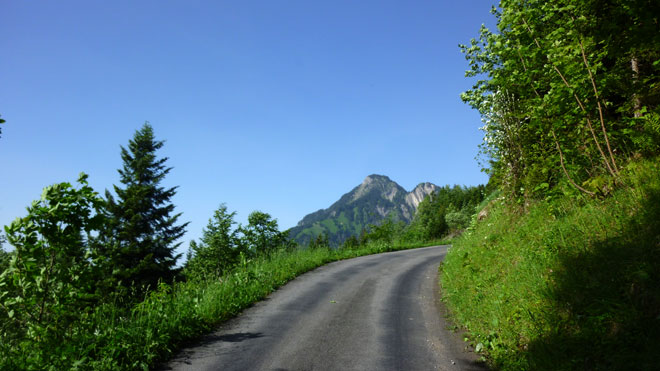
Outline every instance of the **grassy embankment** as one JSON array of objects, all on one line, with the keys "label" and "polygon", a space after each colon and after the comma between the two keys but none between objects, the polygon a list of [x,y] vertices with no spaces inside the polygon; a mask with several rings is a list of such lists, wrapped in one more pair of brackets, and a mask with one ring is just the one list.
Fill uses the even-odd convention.
[{"label": "grassy embankment", "polygon": [[645,370],[656,369],[660,363],[657,349],[660,332],[660,161],[656,159],[634,162],[627,166],[621,187],[611,195],[601,199],[562,197],[532,205],[526,214],[508,212],[500,199],[489,203],[489,216],[475,225],[451,246],[441,270],[441,283],[444,299],[456,322],[467,329],[471,340],[479,351],[484,352],[492,365],[503,370]]},{"label": "grassy embankment", "polygon": [[92,314],[80,319],[72,336],[68,341],[55,347],[40,347],[38,343],[24,343],[22,349],[0,347],[0,369],[44,369],[48,366],[54,369],[135,370],[147,369],[168,358],[182,345],[209,331],[220,323],[236,315],[243,309],[260,300],[283,284],[299,275],[329,262],[365,255],[434,245],[438,243],[404,245],[374,242],[358,249],[298,249],[291,251],[281,251],[249,261],[243,261],[240,266],[221,278],[204,282],[185,282],[162,286],[151,294],[142,302],[131,308],[125,308],[117,303],[99,306]]}]

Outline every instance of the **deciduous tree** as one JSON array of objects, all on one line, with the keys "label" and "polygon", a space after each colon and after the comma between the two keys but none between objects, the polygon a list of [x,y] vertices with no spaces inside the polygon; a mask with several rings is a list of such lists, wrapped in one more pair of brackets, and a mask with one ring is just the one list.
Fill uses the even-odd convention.
[{"label": "deciduous tree", "polygon": [[240,226],[240,230],[243,235],[242,241],[247,250],[256,254],[267,253],[272,251],[286,243],[287,239],[286,233],[279,232],[277,220],[273,219],[269,214],[259,211],[253,211],[248,217],[248,225],[244,227]]},{"label": "deciduous tree", "polygon": [[[659,2],[640,0],[633,1],[519,0],[503,0],[495,14],[498,20],[498,30],[494,33],[482,26],[479,39],[461,47],[470,65],[468,76],[482,78],[461,97],[479,111],[485,124],[483,150],[491,176],[511,198],[522,200],[545,195],[558,183],[566,181],[583,193],[593,195],[605,192],[613,185],[602,181],[607,174],[616,180],[623,156],[642,151],[658,151],[660,144],[648,143],[660,101],[660,26],[657,19],[660,8]],[[642,118],[642,112],[649,112],[649,118]]]},{"label": "deciduous tree", "polygon": [[[103,211],[104,201],[87,183],[87,175],[81,174],[79,180],[80,188],[74,188],[70,183],[60,183],[45,188],[40,199],[27,208],[27,216],[18,218],[5,228],[9,242],[15,249],[7,268],[0,276],[0,331],[4,341],[14,342],[6,346],[13,351],[21,351],[21,347],[29,347],[32,354],[39,355],[38,348],[59,346],[61,341],[72,335],[69,331],[82,314],[90,311],[98,298],[96,287],[100,269],[92,241],[106,221]],[[44,359],[40,363],[55,365],[53,360]],[[52,351],[44,353],[56,354]]]}]

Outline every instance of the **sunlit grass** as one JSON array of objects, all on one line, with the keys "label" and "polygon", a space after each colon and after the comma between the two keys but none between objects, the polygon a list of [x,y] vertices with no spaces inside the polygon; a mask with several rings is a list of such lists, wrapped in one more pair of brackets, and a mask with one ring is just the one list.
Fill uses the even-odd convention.
[{"label": "sunlit grass", "polygon": [[148,294],[144,301],[132,306],[117,301],[99,306],[89,315],[84,316],[75,326],[74,335],[64,345],[40,347],[38,341],[26,340],[23,347],[9,348],[0,344],[0,369],[44,369],[45,365],[54,369],[135,370],[148,369],[172,356],[181,346],[208,332],[223,321],[233,317],[252,304],[262,299],[276,289],[297,276],[329,262],[370,254],[419,247],[423,244],[398,245],[375,242],[354,250],[308,249],[284,250],[250,260],[243,259],[240,265],[224,276],[191,282],[179,282],[172,285],[163,284],[157,289]]},{"label": "sunlit grass", "polygon": [[532,205],[527,214],[509,213],[500,199],[490,203],[490,215],[462,237],[454,242],[442,267],[441,282],[444,298],[456,321],[469,330],[473,344],[487,355],[494,366],[505,370],[544,369],[560,370],[605,369],[653,369],[657,363],[653,345],[660,336],[660,253],[660,164],[656,160],[629,164],[620,189],[605,199],[580,199],[565,197]]}]

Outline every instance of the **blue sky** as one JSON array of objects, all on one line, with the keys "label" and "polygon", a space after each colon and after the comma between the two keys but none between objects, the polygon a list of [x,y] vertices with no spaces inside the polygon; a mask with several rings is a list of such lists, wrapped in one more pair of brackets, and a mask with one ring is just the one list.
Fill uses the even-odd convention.
[{"label": "blue sky", "polygon": [[62,181],[74,182],[81,171],[89,174],[90,184],[101,193],[119,183],[120,150],[146,120],[152,124],[157,138],[167,141],[159,156],[167,156],[173,168],[164,185],[180,187],[173,200],[184,221],[191,221],[181,252],[192,238],[198,238],[214,210],[223,202],[238,213],[237,221],[244,223],[251,210],[262,210],[277,218],[282,229],[294,226],[304,215],[329,206],[370,174],[385,174],[409,190],[419,183],[475,185],[488,181],[475,160],[481,138],[479,116],[458,98],[472,83],[463,76],[468,66],[457,45],[477,36],[481,23],[493,26],[492,1],[116,1],[5,1],[0,2],[0,115],[5,119],[0,140],[0,226],[26,214],[25,207],[40,196],[42,187]]}]

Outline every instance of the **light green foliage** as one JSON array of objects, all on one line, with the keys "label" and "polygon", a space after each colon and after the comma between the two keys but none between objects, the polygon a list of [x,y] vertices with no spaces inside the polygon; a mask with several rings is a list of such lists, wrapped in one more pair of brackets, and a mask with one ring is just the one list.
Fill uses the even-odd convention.
[{"label": "light green foliage", "polygon": [[444,298],[456,321],[468,329],[472,343],[479,346],[498,370],[541,370],[626,369],[651,370],[657,368],[657,340],[660,336],[657,305],[660,301],[660,200],[660,160],[655,158],[631,163],[621,169],[621,179],[625,185],[604,199],[565,196],[533,203],[525,215],[509,210],[503,197],[498,197],[488,204],[489,215],[454,242],[441,268],[441,284]]},{"label": "light green foliage", "polygon": [[184,275],[190,279],[210,279],[214,277],[219,277],[225,272],[234,267],[239,262],[240,244],[238,237],[238,231],[233,228],[236,213],[227,211],[226,205],[221,204],[209,221],[206,228],[202,232],[202,236],[199,243],[192,241],[190,245],[190,256],[184,267]]},{"label": "light green foliage", "polygon": [[459,210],[452,204],[446,209],[445,220],[446,224],[449,231],[456,231],[461,230],[465,228],[469,225],[470,219],[474,211],[474,207],[466,207],[460,210]]},{"label": "light green foliage", "polygon": [[[494,33],[482,26],[479,39],[461,47],[471,67],[466,76],[480,78],[472,89],[462,94],[462,99],[480,112],[483,121],[484,141],[480,148],[490,177],[489,187],[498,187],[503,194],[487,206],[489,217],[482,223],[473,218],[470,228],[449,252],[442,273],[443,293],[457,320],[471,332],[476,347],[488,354],[495,367],[514,370],[560,369],[656,369],[657,362],[653,345],[660,336],[657,307],[660,300],[660,290],[649,282],[659,279],[660,181],[657,155],[660,151],[660,28],[660,2],[649,1],[503,0],[495,12],[499,29]],[[452,211],[444,220],[457,222]]]},{"label": "light green foliage", "polygon": [[[99,277],[99,268],[92,235],[98,232],[105,222],[103,211],[104,202],[86,181],[87,175],[81,174],[78,181],[80,188],[76,189],[68,183],[60,183],[45,188],[40,199],[27,208],[28,215],[17,219],[5,228],[8,241],[16,249],[7,268],[0,276],[0,346],[3,357],[10,362],[24,352],[31,354],[32,362],[57,368],[61,361],[57,354],[64,349],[63,343],[78,335],[75,323],[92,311],[91,307],[97,300],[95,282]],[[24,368],[20,363],[15,368]]]},{"label": "light green foliage", "polygon": [[269,253],[284,245],[287,240],[287,236],[283,233],[279,231],[277,220],[273,219],[269,214],[259,211],[253,211],[248,217],[248,225],[238,228],[242,234],[242,242],[245,249],[254,254]]},{"label": "light green foliage", "polygon": [[361,243],[365,244],[369,242],[378,242],[390,244],[394,242],[403,232],[406,226],[405,222],[399,221],[395,221],[393,217],[388,217],[379,224],[367,226],[368,231],[361,239]]},{"label": "light green foliage", "polygon": [[322,233],[327,234],[331,247],[338,248],[348,237],[358,235],[367,225],[379,225],[385,217],[391,217],[398,221],[409,222],[414,212],[414,208],[406,202],[407,191],[387,177],[378,175],[370,175],[364,183],[345,194],[336,202],[326,209],[319,210],[304,217],[299,224],[290,230],[290,238],[302,245],[308,245],[311,240]]},{"label": "light green foliage", "polygon": [[54,347],[48,357],[57,362],[47,362],[35,357],[35,348],[26,348],[21,352],[4,351],[9,347],[7,343],[0,343],[0,369],[44,369],[44,365],[53,365],[54,369],[133,370],[149,369],[172,355],[179,347],[239,313],[244,309],[295,277],[328,262],[369,254],[413,248],[420,245],[394,245],[381,243],[373,244],[352,250],[314,249],[280,249],[249,259],[244,256],[233,270],[224,273],[220,278],[211,277],[207,280],[193,280],[170,285],[162,283],[140,303],[127,306],[122,301],[105,303],[94,308],[76,322],[71,332],[77,334],[66,339],[59,348]]},{"label": "light green foliage", "polygon": [[[498,22],[498,31],[494,32],[482,27],[479,39],[461,47],[471,67],[467,75],[483,78],[462,95],[462,99],[480,112],[485,125],[482,151],[492,181],[498,184],[513,199],[521,202],[551,194],[554,187],[565,180],[577,190],[592,194],[593,190],[582,188],[582,183],[602,174],[618,176],[621,157],[626,154],[658,151],[658,142],[642,143],[649,130],[635,117],[646,106],[649,112],[657,112],[660,101],[660,70],[655,62],[660,58],[660,26],[655,15],[660,13],[660,6],[658,2],[585,1],[565,0],[548,2],[539,0],[505,0],[500,3],[501,10],[495,12]],[[600,189],[600,193],[607,193],[609,189]]]},{"label": "light green foliage", "polygon": [[335,223],[335,221],[331,219],[326,219],[328,220],[324,220],[320,223],[331,233],[337,233],[337,232],[339,229]]}]

